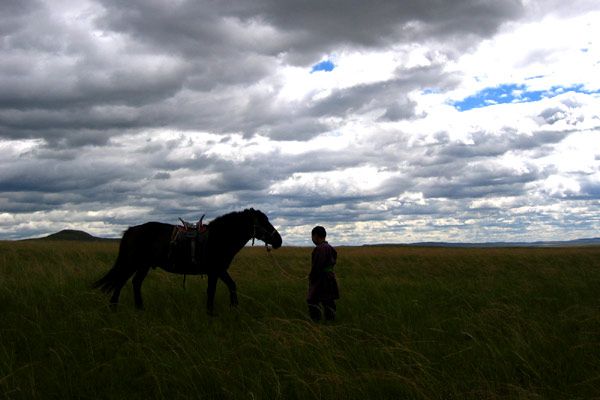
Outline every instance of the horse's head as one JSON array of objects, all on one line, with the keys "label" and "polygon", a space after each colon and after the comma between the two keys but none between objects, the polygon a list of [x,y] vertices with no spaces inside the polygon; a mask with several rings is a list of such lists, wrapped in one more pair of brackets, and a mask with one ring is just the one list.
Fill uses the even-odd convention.
[{"label": "horse's head", "polygon": [[253,237],[262,241],[276,249],[282,246],[282,239],[279,233],[270,222],[267,216],[259,210],[258,211],[252,208],[244,211],[250,216],[253,225],[252,227]]}]

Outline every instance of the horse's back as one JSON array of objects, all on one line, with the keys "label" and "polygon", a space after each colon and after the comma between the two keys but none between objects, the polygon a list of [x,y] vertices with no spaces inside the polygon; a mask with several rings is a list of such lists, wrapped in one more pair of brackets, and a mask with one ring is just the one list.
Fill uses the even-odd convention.
[{"label": "horse's back", "polygon": [[130,227],[124,232],[120,245],[119,256],[124,258],[128,262],[160,263],[166,260],[168,253],[170,240],[174,227],[173,225],[157,222],[148,222],[143,224]]},{"label": "horse's back", "polygon": [[166,232],[171,232],[174,226],[173,225],[159,222],[146,222],[146,223],[129,227],[124,233],[124,237],[126,235],[130,235],[134,234],[139,235],[157,235],[163,234]]}]

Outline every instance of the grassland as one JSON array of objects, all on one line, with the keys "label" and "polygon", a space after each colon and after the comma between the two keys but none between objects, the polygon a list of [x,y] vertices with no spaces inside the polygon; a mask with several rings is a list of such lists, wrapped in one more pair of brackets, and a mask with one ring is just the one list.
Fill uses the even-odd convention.
[{"label": "grassland", "polygon": [[122,399],[185,398],[208,399],[514,399],[600,399],[600,247],[541,249],[339,248],[337,271],[342,294],[336,323],[315,325],[306,318],[304,299],[310,249],[283,248],[273,253],[283,272],[262,248],[243,249],[229,269],[239,288],[240,306],[235,310],[229,309],[227,291],[220,282],[217,291],[217,317],[209,318],[204,311],[206,280],[189,276],[184,290],[181,277],[153,270],[142,287],[147,311],[135,311],[130,284],[124,289],[119,310],[111,313],[106,296],[88,287],[111,266],[117,251],[117,243],[38,242],[0,242],[0,398],[17,399],[56,398]]}]

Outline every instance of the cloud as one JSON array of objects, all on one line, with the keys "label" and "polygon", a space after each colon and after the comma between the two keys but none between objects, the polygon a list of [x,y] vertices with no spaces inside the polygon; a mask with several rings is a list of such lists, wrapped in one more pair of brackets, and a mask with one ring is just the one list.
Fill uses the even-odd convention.
[{"label": "cloud", "polygon": [[597,215],[600,176],[599,107],[597,6],[584,0],[564,6],[561,2],[425,1],[389,1],[338,3],[324,2],[307,7],[295,1],[166,2],[162,1],[10,1],[0,4],[0,88],[0,238],[18,238],[73,227],[116,237],[126,226],[152,219],[176,223],[178,217],[193,219],[204,213],[211,220],[222,213],[251,206],[267,211],[289,243],[308,244],[306,234],[315,223],[324,224],[338,242],[357,243],[377,241],[555,239],[592,235],[600,227]]},{"label": "cloud", "polygon": [[[229,2],[225,5],[207,2],[182,2],[174,3],[135,1],[125,3],[111,1],[87,2],[77,3],[66,2],[58,6],[40,2],[7,3],[5,12],[14,16],[7,28],[0,66],[0,83],[4,89],[0,95],[0,135],[9,138],[49,137],[50,141],[77,145],[95,143],[91,136],[110,136],[139,129],[173,126],[183,129],[208,129],[213,131],[273,134],[275,138],[283,138],[283,119],[294,109],[294,104],[274,104],[273,91],[279,83],[272,78],[278,69],[286,65],[307,66],[323,53],[355,48],[376,50],[392,44],[407,43],[421,37],[441,42],[448,36],[468,38],[492,34],[507,18],[517,17],[522,11],[518,3],[487,3],[462,1],[451,7],[432,7],[419,1],[401,5],[391,2],[382,2],[376,6],[357,3],[341,12],[338,7],[325,4],[312,7],[299,7],[293,2]],[[299,123],[301,134],[305,139],[314,136],[324,125],[318,122],[287,122],[294,137]],[[411,115],[404,108],[408,101],[390,103],[386,118],[396,119]],[[85,141],[73,139],[82,129],[92,132]],[[472,19],[464,22],[463,9],[469,9]],[[379,93],[373,90],[362,95],[375,97]]]}]

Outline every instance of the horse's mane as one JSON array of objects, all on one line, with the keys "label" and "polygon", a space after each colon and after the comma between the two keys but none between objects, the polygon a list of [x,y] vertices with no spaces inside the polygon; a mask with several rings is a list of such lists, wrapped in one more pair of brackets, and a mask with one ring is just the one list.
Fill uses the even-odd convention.
[{"label": "horse's mane", "polygon": [[222,215],[216,218],[208,224],[209,228],[214,227],[212,228],[219,227],[225,225],[231,225],[231,224],[239,226],[241,221],[243,221],[242,217],[252,211],[256,211],[253,209],[246,209],[242,211],[237,211]]}]

